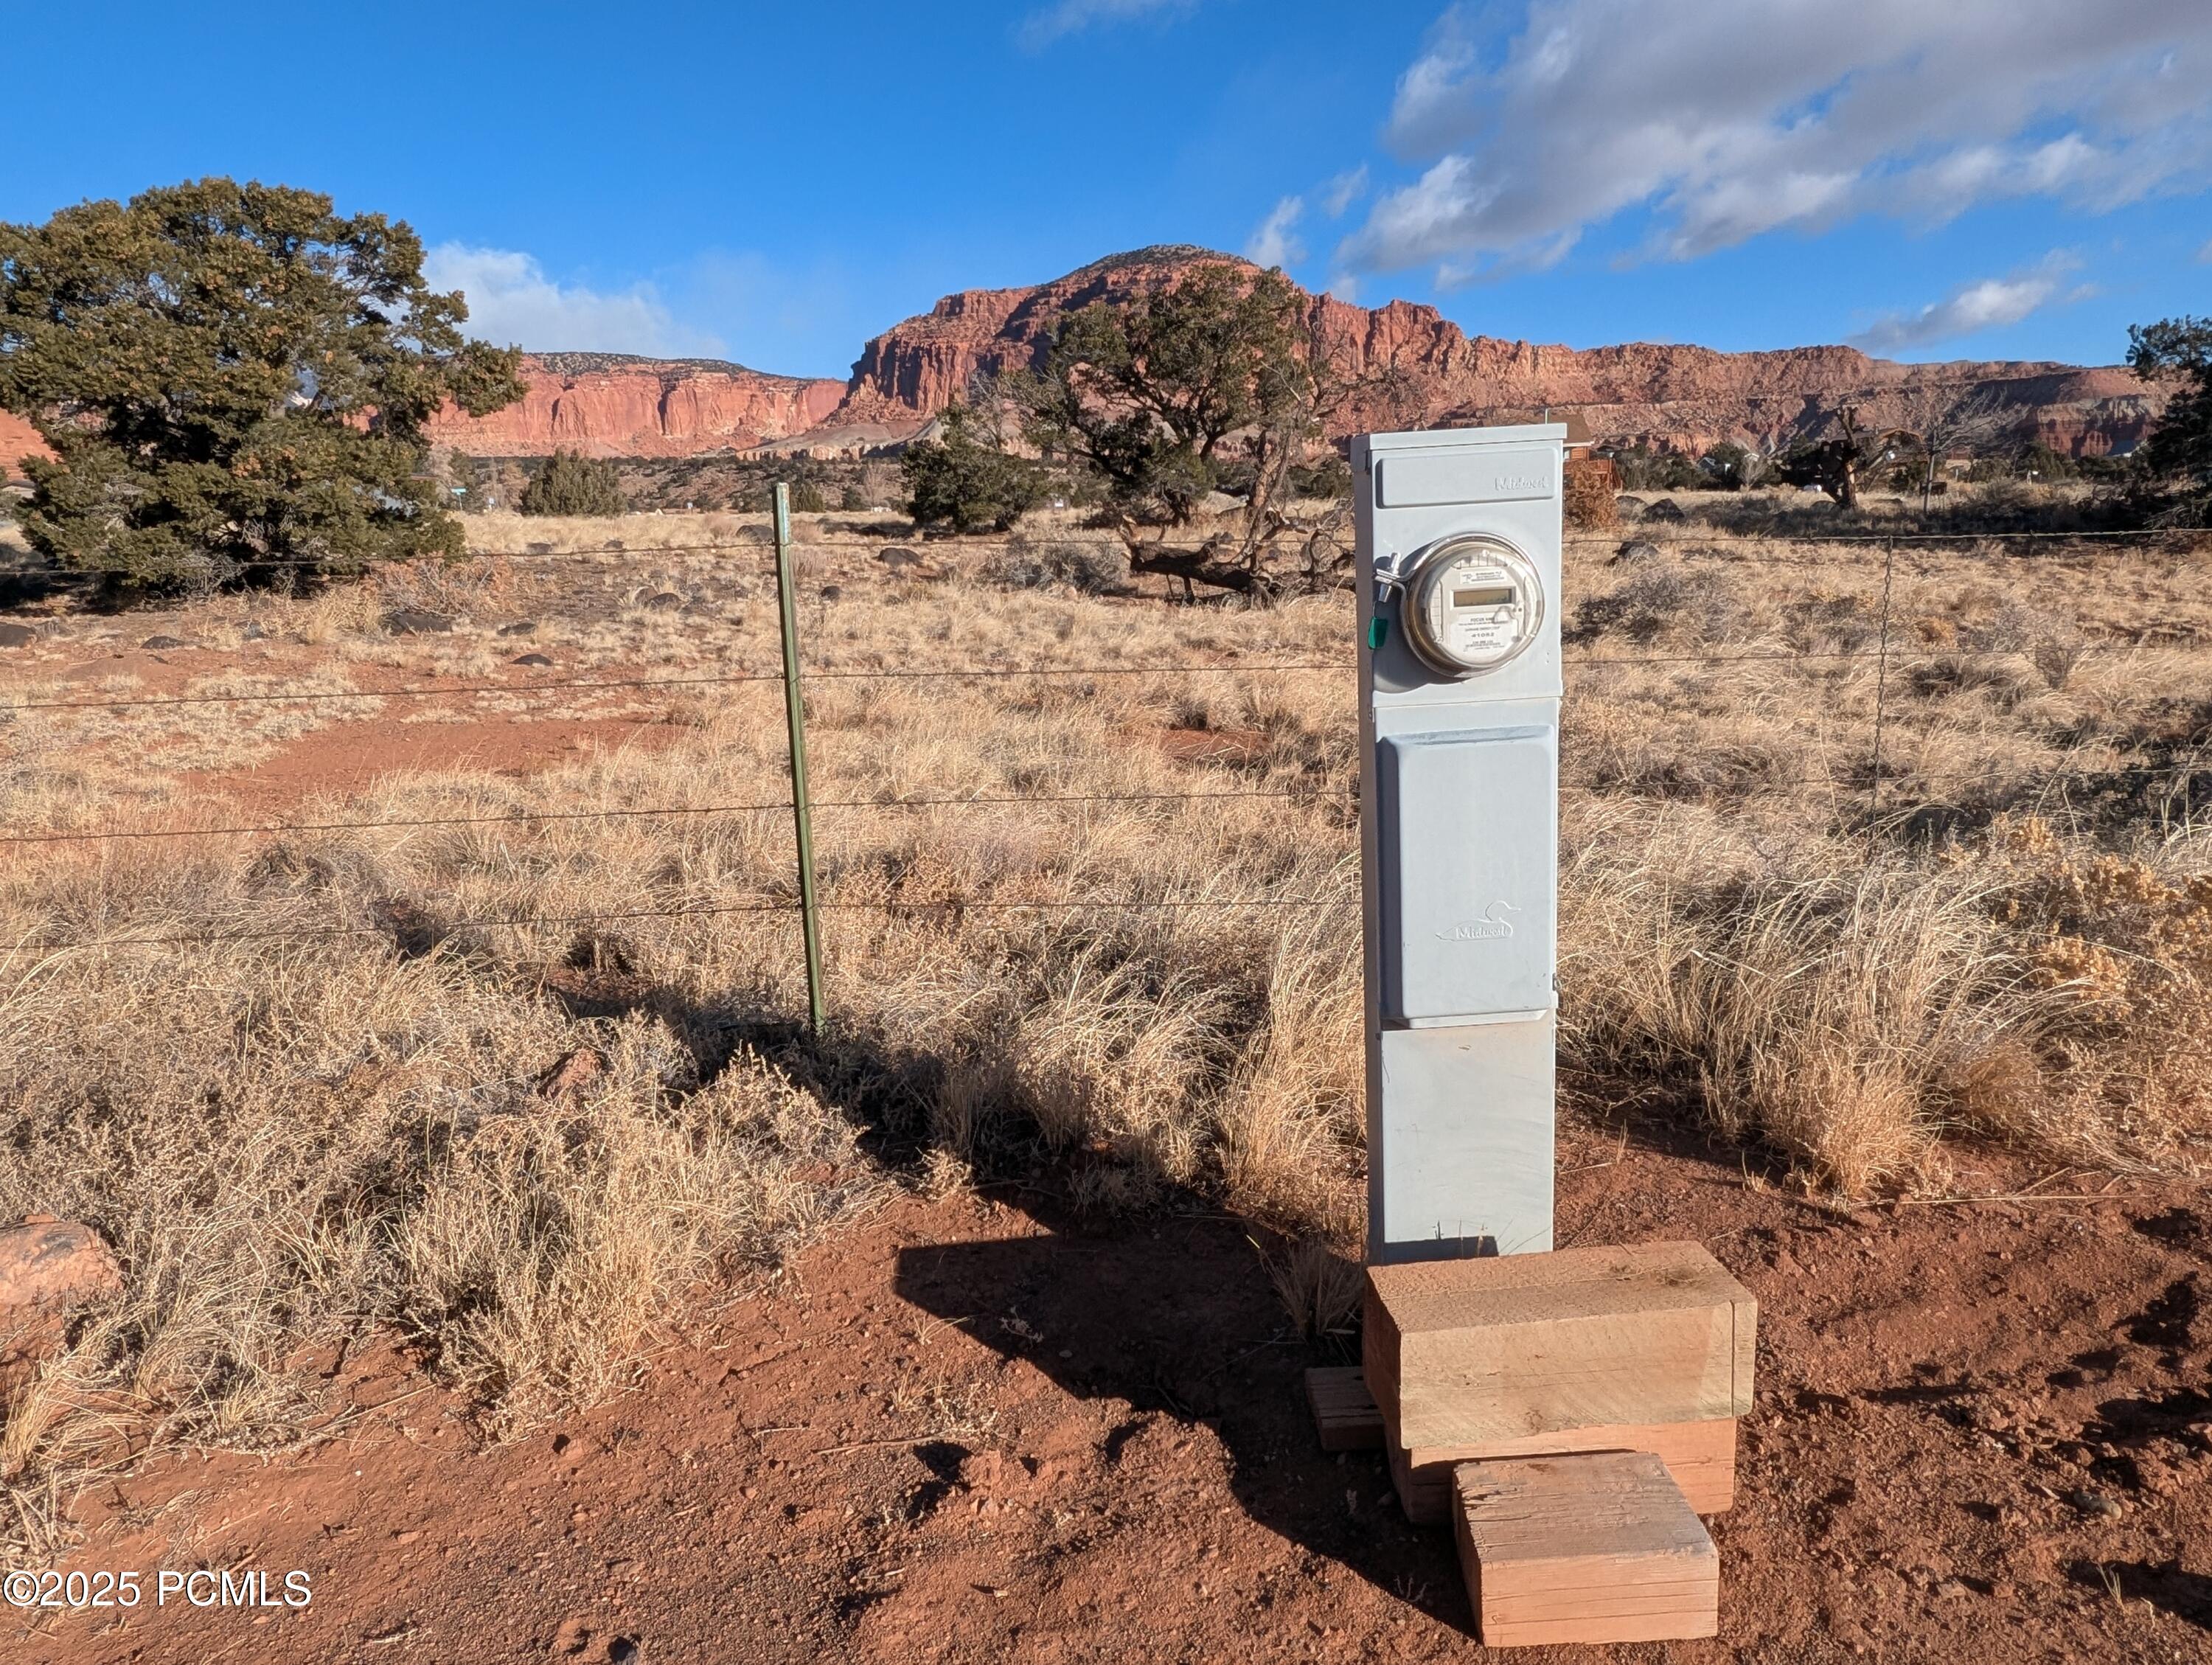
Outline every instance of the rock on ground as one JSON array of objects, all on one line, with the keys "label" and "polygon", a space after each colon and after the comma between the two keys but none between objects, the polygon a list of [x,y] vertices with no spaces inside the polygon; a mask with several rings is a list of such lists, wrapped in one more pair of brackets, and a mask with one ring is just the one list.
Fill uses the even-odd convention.
[{"label": "rock on ground", "polygon": [[83,1224],[34,1217],[22,1224],[0,1231],[0,1315],[23,1307],[62,1307],[118,1291],[121,1286],[120,1272],[107,1246],[91,1228]]},{"label": "rock on ground", "polygon": [[11,1392],[39,1361],[59,1347],[65,1338],[64,1315],[72,1306],[120,1291],[121,1273],[106,1244],[88,1226],[35,1215],[17,1226],[0,1231],[0,1398]]}]

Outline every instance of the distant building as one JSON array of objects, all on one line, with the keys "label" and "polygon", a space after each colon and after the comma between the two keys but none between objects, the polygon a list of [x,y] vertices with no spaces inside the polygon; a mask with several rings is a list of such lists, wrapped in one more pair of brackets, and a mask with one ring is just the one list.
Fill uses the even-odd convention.
[{"label": "distant building", "polygon": [[1566,522],[1577,529],[1601,530],[1617,525],[1618,514],[1613,498],[1620,487],[1617,471],[1612,460],[1590,455],[1594,438],[1585,419],[1577,412],[1566,416],[1565,459],[1563,466],[1563,491]]}]

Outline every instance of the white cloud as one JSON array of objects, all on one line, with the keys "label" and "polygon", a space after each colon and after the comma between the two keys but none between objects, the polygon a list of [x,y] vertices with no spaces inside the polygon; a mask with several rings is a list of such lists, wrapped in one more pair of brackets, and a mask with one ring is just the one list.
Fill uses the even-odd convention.
[{"label": "white cloud", "polygon": [[2212,184],[2212,6],[2163,0],[1704,0],[1695,7],[1652,7],[1643,0],[1528,0],[1516,28],[1499,30],[1495,7],[1452,9],[1401,81],[1389,130],[1395,148],[1426,166],[1416,182],[1385,194],[1338,252],[1342,264],[1370,271],[1446,261],[1459,277],[1563,258],[1587,229],[1634,210],[1649,216],[1648,255],[1690,258],[1784,227],[1816,230],[1852,215],[1882,211],[1933,224],[1991,199],[2039,195],[2096,212],[2164,190]]},{"label": "white cloud", "polygon": [[1346,274],[1340,274],[1330,277],[1326,287],[1326,293],[1335,300],[1349,303],[1355,303],[1358,301],[1359,283],[1358,277]]},{"label": "white cloud", "polygon": [[2084,286],[2064,292],[2064,276],[2079,264],[2063,254],[2053,254],[2036,267],[2003,278],[1986,278],[1962,285],[1943,299],[1912,312],[1890,313],[1853,338],[1850,343],[1875,354],[1891,354],[2017,323],[2055,300],[2079,300],[2092,291]]},{"label": "white cloud", "polygon": [[[1308,207],[1306,197],[1295,194],[1281,197],[1253,233],[1244,248],[1245,256],[1261,267],[1287,267],[1305,260],[1308,251],[1296,233]],[[1364,166],[1340,173],[1323,183],[1314,192],[1325,217],[1336,220],[1367,190],[1368,169]],[[1351,278],[1342,276],[1332,280],[1331,292],[1347,299]]]},{"label": "white cloud", "polygon": [[2209,240],[2197,251],[2197,260],[2202,264],[2212,264],[2212,240]]},{"label": "white cloud", "polygon": [[1304,198],[1295,195],[1281,198],[1255,231],[1244,251],[1246,257],[1261,268],[1287,267],[1304,258],[1305,250],[1294,234],[1297,223],[1304,214]]},{"label": "white cloud", "polygon": [[1102,24],[1188,9],[1197,0],[1059,0],[1057,3],[1030,14],[1018,27],[1019,42],[1030,51],[1040,50],[1063,37]]},{"label": "white cloud", "polygon": [[1369,186],[1369,169],[1364,163],[1354,168],[1337,174],[1320,188],[1319,199],[1323,212],[1330,220],[1340,217],[1352,204],[1365,195]]},{"label": "white cloud", "polygon": [[652,284],[641,283],[618,292],[605,293],[550,280],[535,258],[526,253],[445,243],[427,252],[424,275],[433,290],[462,289],[470,311],[468,334],[501,345],[517,344],[537,351],[584,350],[665,355],[719,356],[724,349],[720,338],[678,324]]}]

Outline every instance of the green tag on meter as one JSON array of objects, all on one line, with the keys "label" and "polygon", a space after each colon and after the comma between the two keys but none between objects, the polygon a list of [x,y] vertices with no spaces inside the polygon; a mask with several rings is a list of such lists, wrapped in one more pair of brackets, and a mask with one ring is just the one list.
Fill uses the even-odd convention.
[{"label": "green tag on meter", "polygon": [[1370,652],[1380,651],[1387,641],[1389,627],[1389,621],[1387,616],[1378,615],[1370,619],[1367,633],[1367,645]]}]

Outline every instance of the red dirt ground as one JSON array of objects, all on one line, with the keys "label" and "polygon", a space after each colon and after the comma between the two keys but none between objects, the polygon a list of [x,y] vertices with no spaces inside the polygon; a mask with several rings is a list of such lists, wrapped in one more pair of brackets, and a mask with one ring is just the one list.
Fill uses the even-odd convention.
[{"label": "red dirt ground", "polygon": [[641,723],[634,718],[563,718],[556,722],[493,717],[422,724],[389,717],[334,723],[286,744],[272,756],[252,768],[179,774],[175,780],[202,802],[216,793],[233,804],[278,811],[322,794],[342,795],[367,790],[386,777],[447,770],[525,775],[573,762],[589,750],[651,752],[673,742],[685,732],[679,725]]},{"label": "red dirt ground", "polygon": [[[479,714],[471,699],[420,697],[395,702],[374,718],[333,720],[288,741],[254,765],[177,773],[173,778],[195,801],[276,811],[321,794],[343,794],[366,790],[387,776],[449,769],[525,775],[563,764],[595,748],[653,750],[672,743],[685,731],[680,720],[641,720],[635,715]],[[321,669],[314,654],[285,644],[230,652],[185,648],[155,653],[119,648],[95,653],[81,644],[52,643],[33,656],[16,654],[2,670],[77,682],[129,675],[136,683],[128,690],[64,697],[158,699],[181,695],[196,678],[232,668],[272,678]],[[666,673],[617,665],[501,670],[488,677],[458,678],[379,665],[358,664],[348,668],[353,685],[364,698],[401,687],[436,686],[450,681],[504,685],[523,697],[550,682],[611,682]],[[545,690],[550,706],[592,697],[592,691],[555,689]]]},{"label": "red dirt ground", "polygon": [[[1035,1192],[1003,1189],[933,1203],[910,1196],[800,1256],[775,1288],[725,1310],[622,1401],[512,1444],[483,1449],[453,1404],[389,1349],[355,1365],[342,1385],[383,1410],[304,1457],[173,1460],[82,1503],[90,1537],[64,1568],[304,1570],[313,1600],[301,1612],[168,1607],[1,1630],[14,1657],[45,1662],[552,1661],[1443,1661],[1476,1651],[1449,1534],[1403,1522],[1378,1454],[1322,1455],[1299,1398],[1300,1371],[1318,1356],[1290,1332],[1243,1225],[1200,1205],[1092,1228]],[[1723,1559],[1723,1636],[1715,1641],[1525,1654],[1534,1662],[2176,1661],[2212,1658],[2212,1345],[2198,1306],[2212,1231],[2193,1188],[2051,1179],[2030,1200],[1832,1212],[1746,1182],[1735,1162],[1640,1127],[1634,1139],[1571,1135],[1560,1164],[1563,1243],[1692,1237],[1709,1244],[1762,1302],[1757,1413],[1745,1424],[1738,1506],[1711,1524]]]},{"label": "red dirt ground", "polygon": [[[1319,1353],[1294,1337],[1243,1225],[1196,1200],[1132,1222],[1087,1223],[1028,1189],[929,1202],[910,1196],[805,1254],[772,1289],[720,1313],[623,1400],[509,1445],[486,1448],[459,1403],[388,1346],[337,1372],[332,1398],[374,1408],[304,1456],[167,1459],[78,1503],[88,1538],[62,1570],[145,1571],[147,1603],[125,1614],[0,1615],[0,1656],[62,1665],[366,1661],[956,1662],[1447,1660],[1476,1650],[1449,1534],[1402,1522],[1378,1453],[1328,1457],[1316,1449],[1298,1382]],[[2024,1201],[1829,1212],[1747,1182],[1737,1162],[1644,1126],[1621,1145],[1584,1131],[1562,1141],[1561,1243],[1692,1237],[1709,1244],[1762,1302],[1758,1411],[1745,1425],[1737,1508],[1712,1524],[1724,1564],[1719,1640],[1558,1654],[1596,1662],[2179,1661],[2212,1656],[2212,1323],[2199,1314],[2212,1220],[2195,1187],[2055,1177]],[[323,728],[262,765],[200,782],[268,807],[428,763],[532,769],[597,738],[651,744],[679,731],[621,722],[410,724],[393,719]],[[309,1575],[314,1598],[304,1611],[150,1605],[158,1568]],[[185,651],[137,664],[147,693],[169,692],[204,664]],[[1194,761],[1238,747],[1242,737],[1206,732],[1164,742]],[[1992,1169],[1964,1188],[2012,1193],[2038,1178]]]}]

